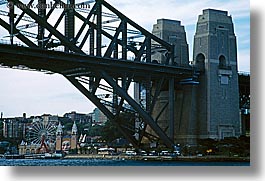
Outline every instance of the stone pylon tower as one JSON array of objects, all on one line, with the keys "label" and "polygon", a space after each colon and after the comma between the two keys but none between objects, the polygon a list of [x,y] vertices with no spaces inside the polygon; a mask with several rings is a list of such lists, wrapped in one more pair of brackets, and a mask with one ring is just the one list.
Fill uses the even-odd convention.
[{"label": "stone pylon tower", "polygon": [[70,146],[71,144],[71,149],[76,149],[77,147],[77,135],[78,131],[76,123],[74,122],[73,126],[72,126],[71,141]]},{"label": "stone pylon tower", "polygon": [[[175,58],[173,64],[179,66],[188,66],[189,64],[188,46],[186,38],[186,33],[184,27],[185,26],[182,26],[180,21],[167,19],[158,19],[156,24],[153,25],[153,27],[152,34],[153,34],[167,42],[174,45],[175,49],[174,50],[174,56]],[[165,62],[166,60],[165,52],[162,51],[158,49],[154,49],[153,52],[152,57],[152,61],[156,59],[159,63],[161,62]]]},{"label": "stone pylon tower", "polygon": [[[191,93],[192,89],[191,90],[192,85],[185,85],[183,86],[174,82],[174,96],[169,97],[169,92],[167,86],[163,88],[160,93],[154,106],[154,110],[152,113],[152,117],[157,118],[157,122],[162,129],[166,131],[167,135],[173,140],[175,144],[182,143],[180,144],[186,143],[190,136],[190,132],[189,132],[192,119],[191,107],[192,99]],[[158,19],[156,24],[153,25],[152,33],[158,37],[169,43],[174,45],[174,56],[175,58],[173,64],[174,66],[183,67],[189,67],[189,59],[188,46],[187,42],[185,29],[181,22],[176,20],[162,19]],[[166,60],[165,51],[157,49],[153,49],[152,60],[156,60],[162,63]],[[170,120],[169,111],[169,98],[174,100],[174,116],[173,125]],[[173,128],[169,128],[173,126]]]},{"label": "stone pylon tower", "polygon": [[197,133],[199,138],[203,138],[222,139],[226,137],[240,136],[239,105],[238,79],[237,66],[237,52],[236,37],[234,33],[234,29],[231,16],[227,16],[229,12],[211,9],[204,9],[202,15],[199,15],[194,41],[193,64],[196,69],[200,71],[199,81],[200,83],[195,89],[195,94],[193,98],[195,102],[193,109],[195,115],[196,129],[194,129],[196,135]]},{"label": "stone pylon tower", "polygon": [[62,140],[63,132],[62,128],[63,128],[60,122],[59,123],[59,124],[56,131],[56,152],[61,152],[62,148]]}]

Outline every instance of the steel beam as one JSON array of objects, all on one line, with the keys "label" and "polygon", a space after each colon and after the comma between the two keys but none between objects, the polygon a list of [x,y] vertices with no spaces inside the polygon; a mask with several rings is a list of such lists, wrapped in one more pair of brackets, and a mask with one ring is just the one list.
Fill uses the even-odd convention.
[{"label": "steel beam", "polygon": [[151,39],[148,35],[146,38],[146,61],[147,63],[151,63]]},{"label": "steel beam", "polygon": [[[93,30],[89,29],[86,33],[81,43],[79,46],[80,49],[82,49],[85,44],[89,35],[90,36],[91,35],[91,32]],[[91,54],[91,55],[94,55],[94,54]],[[93,49],[95,49],[93,48]],[[75,41],[74,41],[75,42]],[[94,51],[94,50],[93,50]],[[91,52],[91,51],[90,52]]]},{"label": "steel beam", "polygon": [[127,24],[126,19],[122,19],[122,24],[121,22],[122,26],[122,58],[123,60],[127,60]]},{"label": "steel beam", "polygon": [[[96,2],[86,18],[72,9],[66,10],[65,23],[65,36],[60,33],[57,28],[64,16],[64,11],[60,16],[54,27],[47,22],[47,17],[51,15],[54,9],[50,10],[46,16],[46,9],[39,9],[37,14],[29,8],[23,8],[18,20],[14,23],[13,13],[10,10],[10,22],[9,24],[0,19],[0,24],[11,33],[11,45],[14,33],[23,42],[29,46],[34,48],[27,50],[20,47],[11,46],[15,50],[9,50],[7,46],[0,50],[1,55],[5,56],[0,58],[4,63],[9,64],[8,60],[16,65],[24,65],[30,67],[41,69],[50,70],[64,75],[62,72],[69,69],[82,68],[82,73],[88,77],[93,77],[93,85],[89,87],[89,91],[74,78],[81,75],[79,71],[74,72],[71,77],[65,77],[97,106],[101,109],[104,114],[116,124],[122,105],[125,100],[138,112],[145,124],[150,126],[161,139],[167,147],[173,148],[174,144],[174,105],[174,81],[188,74],[191,74],[191,69],[180,68],[174,67],[174,46],[162,40],[149,32],[128,18],[103,0],[96,0]],[[164,79],[159,81],[158,86],[155,91],[155,94],[151,102],[151,81],[157,80],[162,77],[169,77],[168,82],[168,91],[169,98],[168,102],[169,114],[169,136],[161,129],[151,116],[156,100],[159,95]],[[70,54],[52,51],[40,51],[35,44],[25,37],[15,28],[25,14],[29,15],[38,25],[38,45],[43,48],[48,42],[52,35],[60,40],[62,45],[66,47],[67,52],[73,51],[78,54]],[[111,87],[114,93],[116,93],[122,98],[118,106],[117,100],[113,100],[117,106],[116,115],[114,115],[99,101],[95,94],[102,76]],[[150,76],[145,83],[146,91],[146,111],[126,92],[132,79],[131,76],[137,74],[137,81],[143,82],[146,77],[146,71]],[[107,9],[115,14],[116,18],[122,20],[113,37],[102,28],[102,17],[104,13],[101,8]],[[166,60],[168,67],[160,64],[151,64],[151,42],[154,41],[161,45],[169,53]],[[126,26],[131,26],[141,33],[145,38],[139,50],[127,43],[128,33],[135,33]],[[104,57],[102,57],[102,37],[104,36],[111,40]],[[75,16],[84,22],[74,38],[74,20]],[[85,55],[82,49],[88,38],[90,35],[90,55]],[[90,28],[86,33],[79,47],[75,45],[85,28],[87,24]],[[132,51],[136,57],[134,62],[127,60],[127,51]],[[139,145],[133,137],[127,133],[128,140],[135,146]],[[50,32],[47,43],[44,44],[44,30]],[[18,7],[24,7],[20,0],[13,0]],[[118,50],[121,46],[122,62],[118,58]],[[96,24],[90,21],[93,14],[96,15]],[[122,86],[115,82],[122,76]],[[45,3],[47,0],[38,0],[38,2]],[[72,5],[76,0],[68,0]],[[62,0],[55,0],[56,3],[62,3]],[[145,56],[145,62],[139,62]],[[119,38],[120,32],[122,32],[121,40]],[[100,78],[94,78],[100,73]],[[30,0],[31,5],[34,0]],[[96,53],[94,57],[94,49]],[[119,124],[121,131],[123,130]],[[113,27],[114,32],[116,27]]]},{"label": "steel beam", "polygon": [[168,102],[166,103],[165,104],[160,111],[156,117],[155,121],[157,124],[158,120],[162,114],[168,106],[169,103]]},{"label": "steel beam", "polygon": [[[66,9],[65,18],[65,36],[68,40],[68,41],[73,42],[71,43],[75,45],[77,43],[74,41],[75,29],[75,23],[74,10],[75,12],[74,8],[68,8]],[[74,3],[75,5],[75,0],[67,0],[67,4],[71,6],[69,7],[73,7]],[[69,52],[70,48],[71,47],[65,46],[65,52]]]},{"label": "steel beam", "polygon": [[169,89],[168,94],[169,110],[169,135],[172,140],[174,140],[174,103],[175,99],[174,82],[174,78],[169,78]]},{"label": "steel beam", "polygon": [[50,9],[46,16],[47,18],[48,19],[52,13],[56,8],[58,4],[58,3],[56,0],[53,5]]},{"label": "steel beam", "polygon": [[[125,60],[121,61],[112,58],[98,57],[87,55],[74,54],[70,54],[62,52],[31,48],[25,47],[6,45],[0,45],[0,53],[4,55],[8,55],[9,56],[4,58],[11,60],[12,59],[17,61],[18,65],[22,65],[26,66],[31,63],[38,64],[40,68],[47,70],[56,72],[60,71],[64,71],[68,69],[79,68],[84,68],[90,70],[96,70],[98,71],[103,70],[110,73],[116,73],[116,75],[121,75],[126,72],[128,76],[130,74],[132,75],[146,77],[146,71],[153,79],[161,78],[161,76],[169,77],[168,76],[174,77],[177,80],[179,80],[192,75],[192,68],[187,68],[172,66],[168,66],[157,64],[152,64],[130,61]],[[45,63],[49,63],[50,66],[46,67]],[[64,66],[69,68],[65,69],[63,68]],[[19,55],[20,59],[16,59]],[[7,28],[10,28],[9,24]],[[1,19],[0,22],[1,25]]]},{"label": "steel beam", "polygon": [[[35,44],[26,37],[19,32],[19,30],[17,30],[14,26],[13,31],[14,35],[15,34],[18,39],[19,39],[28,46],[31,47],[37,47],[37,45]],[[10,32],[11,30],[10,25],[4,21],[0,18],[0,25],[6,29],[6,30]]]},{"label": "steel beam", "polygon": [[[65,11],[63,11],[56,22],[54,26],[54,27],[56,30],[62,20],[65,14]],[[52,37],[52,33],[49,33],[49,34],[47,38],[48,40]],[[45,47],[48,45],[49,41],[47,41],[45,45]]]},{"label": "steel beam", "polygon": [[145,38],[145,41],[144,39],[143,43],[140,48],[137,54],[134,55],[136,56],[134,60],[134,61],[139,62],[141,61],[141,58],[145,50],[147,43],[147,38]]},{"label": "steel beam", "polygon": [[67,46],[73,51],[81,54],[85,54],[81,49],[71,42],[63,35],[57,30],[47,22],[36,14],[35,12],[28,8],[24,8],[23,3],[22,3],[18,0],[13,0],[15,4],[19,7],[22,7],[20,9],[34,19],[40,25],[44,27],[49,31],[62,42],[63,45]]},{"label": "steel beam", "polygon": [[118,94],[122,97],[138,112],[145,122],[146,123],[152,128],[161,139],[165,145],[169,148],[173,148],[174,147],[174,143],[173,142],[163,131],[154,121],[152,117],[146,112],[145,112],[137,102],[129,96],[127,92],[122,89],[106,72],[102,71],[101,74],[105,81],[117,91],[117,95]]},{"label": "steel beam", "polygon": [[97,5],[97,13],[96,11],[97,17],[96,33],[96,56],[101,56],[102,40],[102,31],[101,33],[102,29],[102,6],[99,2]]},{"label": "steel beam", "polygon": [[90,43],[89,41],[90,45],[90,50],[89,51],[91,56],[94,56],[94,45],[95,41],[94,43],[95,30],[91,27],[89,31],[90,32],[89,36],[90,34]]},{"label": "steel beam", "polygon": [[[18,24],[25,14],[25,12],[22,12],[18,18],[17,19],[15,23],[15,26],[19,25]],[[30,2],[28,4],[30,7],[34,1],[35,0],[30,0]]]},{"label": "steel beam", "polygon": [[104,106],[96,96],[92,94],[81,84],[74,78],[73,77],[69,77],[65,76],[76,88],[92,102],[97,106],[100,110],[101,111],[117,126],[119,130],[125,137],[135,148],[139,148],[139,146],[137,142],[133,136],[128,134],[128,133],[124,131],[124,130],[119,124],[116,120],[115,116]]},{"label": "steel beam", "polygon": [[[76,17],[77,17],[84,22],[90,26],[95,29],[97,29],[97,25],[89,21],[86,21],[86,18],[81,15],[77,12],[75,10],[75,13]],[[114,37],[107,32],[102,29],[101,31],[102,35],[103,35],[110,39],[114,39],[112,38]],[[129,50],[136,54],[138,53],[137,49],[131,46],[128,46],[128,50]],[[121,46],[122,44],[121,40],[117,40],[117,41]]]},{"label": "steel beam", "polygon": [[122,28],[122,24],[121,22],[117,29],[113,37],[113,38],[110,43],[104,55],[104,57],[110,57],[112,52],[114,49],[119,35],[123,27]]},{"label": "steel beam", "polygon": [[15,7],[14,6],[10,8],[9,9],[9,17],[10,29],[10,33],[9,31],[10,35],[10,39],[11,45],[13,45],[14,31],[15,26],[14,21],[15,16],[14,11]]},{"label": "steel beam", "polygon": [[130,19],[124,15],[108,3],[105,1],[101,0],[103,5],[118,16],[121,19],[126,19],[127,23],[128,23],[134,27],[135,28],[139,30],[143,35],[148,36],[153,40],[159,43],[165,47],[166,49],[170,50],[171,48],[171,44],[168,43],[154,35],[146,30]]},{"label": "steel beam", "polygon": [[[45,32],[45,28],[42,25],[38,24],[38,38],[37,36],[38,41],[38,45],[40,48],[44,48],[44,41],[45,37],[44,36]],[[44,5],[46,4],[46,0],[38,0],[38,3],[42,8],[38,8],[38,16],[44,20],[47,21],[46,16],[46,8],[43,8],[43,4]]]},{"label": "steel beam", "polygon": [[158,97],[161,91],[161,89],[165,79],[163,76],[159,81],[155,81],[158,83],[154,86],[156,86],[155,88],[155,92],[151,102],[150,109],[151,113],[152,113]]},{"label": "steel beam", "polygon": [[[74,39],[74,42],[78,42],[77,41],[80,37],[85,28],[87,24],[88,23],[84,22],[83,23],[77,34]],[[97,3],[95,3],[88,15],[86,19],[88,22],[89,20],[95,12],[97,7]]]}]

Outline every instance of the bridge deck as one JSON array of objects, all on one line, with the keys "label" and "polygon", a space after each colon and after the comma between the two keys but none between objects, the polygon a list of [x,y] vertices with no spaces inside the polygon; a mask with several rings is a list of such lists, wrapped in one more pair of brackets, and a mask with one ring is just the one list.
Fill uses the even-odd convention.
[{"label": "bridge deck", "polygon": [[94,69],[104,70],[115,76],[120,76],[126,73],[127,75],[132,74],[139,77],[145,77],[147,73],[153,77],[169,76],[177,79],[181,79],[188,76],[192,76],[192,67],[179,67],[167,65],[154,64],[150,63],[137,62],[126,60],[107,58],[73,53],[57,52],[59,51],[47,50],[18,46],[0,44],[0,64],[3,66],[24,66],[31,69],[35,69],[37,71],[43,70],[47,70],[55,73],[66,74],[72,74],[73,76],[77,73],[79,77],[82,74],[87,75],[86,76],[93,72]]}]

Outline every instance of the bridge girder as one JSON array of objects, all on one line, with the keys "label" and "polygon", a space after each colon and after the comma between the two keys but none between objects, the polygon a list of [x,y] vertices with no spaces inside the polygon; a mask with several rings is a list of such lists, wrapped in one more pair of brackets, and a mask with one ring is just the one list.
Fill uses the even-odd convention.
[{"label": "bridge girder", "polygon": [[[174,138],[174,94],[175,84],[184,78],[192,76],[193,70],[189,67],[178,67],[174,65],[174,47],[168,43],[155,36],[128,18],[106,2],[102,0],[96,0],[93,6],[85,15],[73,9],[70,11],[63,9],[53,25],[49,21],[57,8],[51,8],[49,12],[43,11],[36,12],[29,8],[20,8],[24,7],[22,2],[18,0],[10,0],[15,5],[13,10],[8,13],[16,14],[16,7],[20,9],[21,13],[14,16],[10,16],[10,21],[6,22],[0,16],[0,25],[10,33],[11,40],[11,45],[0,45],[0,63],[3,66],[22,66],[39,71],[40,70],[47,70],[52,72],[61,74],[65,77],[83,94],[99,108],[119,129],[128,140],[132,143],[134,147],[141,147],[141,143],[143,136],[161,139],[156,141],[170,148],[174,146],[173,136]],[[160,127],[152,116],[152,112],[157,98],[164,87],[168,90],[170,99],[168,100],[170,123],[170,135],[167,135]],[[129,104],[144,126],[137,130],[140,136],[137,140],[119,121],[119,116],[124,106],[125,101]],[[112,103],[113,113],[109,109],[109,105],[106,105],[96,94],[97,89],[100,89],[100,80],[105,80],[110,88],[104,88],[110,90],[116,100]],[[137,82],[145,86],[146,90],[145,105],[135,101],[128,93],[128,89],[132,82]],[[20,23],[29,17],[38,25],[37,42],[18,29]],[[167,58],[165,64],[158,64],[152,63],[151,56],[157,47],[166,51]],[[67,30],[64,36],[58,26],[62,23],[63,18],[77,19],[83,23],[79,28],[76,24],[65,26]],[[28,47],[22,47],[13,45],[13,37],[16,37]],[[146,131],[146,126],[150,126],[154,131],[156,135],[149,135]],[[131,41],[132,34],[141,37],[136,41]],[[63,47],[65,52],[60,52],[56,51],[56,47]],[[56,4],[66,4],[60,0],[55,0]],[[108,41],[106,47],[102,46],[106,39]],[[80,29],[75,36],[74,29]],[[110,24],[113,26],[105,26],[104,23]],[[152,84],[156,84],[156,86],[151,89]],[[88,88],[83,85],[88,83]],[[33,4],[33,0],[28,3]],[[69,2],[74,4],[73,0]],[[129,59],[130,56],[134,58]]]}]

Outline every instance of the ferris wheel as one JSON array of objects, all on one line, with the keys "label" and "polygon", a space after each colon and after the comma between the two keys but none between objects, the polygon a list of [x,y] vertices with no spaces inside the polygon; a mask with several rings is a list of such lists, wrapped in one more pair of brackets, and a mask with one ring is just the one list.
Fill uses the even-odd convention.
[{"label": "ferris wheel", "polygon": [[28,142],[32,144],[42,144],[43,142],[47,143],[51,143],[55,141],[56,130],[56,126],[54,123],[50,122],[46,123],[42,121],[38,121],[33,123],[32,124],[29,129],[28,138]]}]

